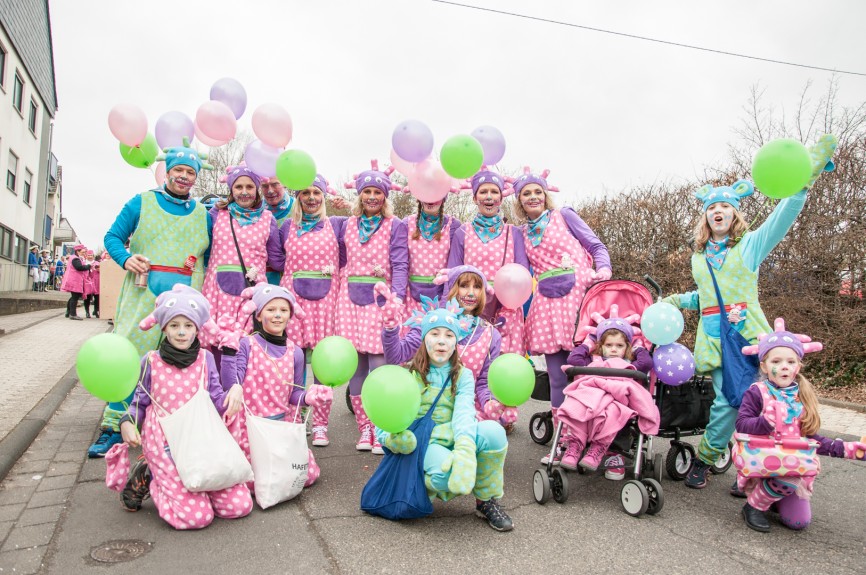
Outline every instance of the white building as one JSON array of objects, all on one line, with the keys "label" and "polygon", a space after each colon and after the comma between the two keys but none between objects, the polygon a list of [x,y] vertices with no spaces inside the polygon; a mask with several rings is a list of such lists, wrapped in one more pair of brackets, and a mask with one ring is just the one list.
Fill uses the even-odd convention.
[{"label": "white building", "polygon": [[57,160],[51,153],[51,135],[57,104],[49,7],[47,0],[0,0],[0,291],[28,289],[27,258],[30,246],[35,244],[53,251],[52,240],[59,213],[55,213],[55,206],[59,207],[59,198],[49,200],[49,190],[53,188],[52,195],[59,193]]}]

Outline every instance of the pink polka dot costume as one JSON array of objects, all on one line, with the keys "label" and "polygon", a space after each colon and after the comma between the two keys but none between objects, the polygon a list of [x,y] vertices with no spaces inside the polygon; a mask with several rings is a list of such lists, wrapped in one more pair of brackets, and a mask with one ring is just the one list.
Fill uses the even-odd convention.
[{"label": "pink polka dot costume", "polygon": [[409,258],[409,283],[405,301],[407,318],[413,311],[421,309],[420,296],[424,295],[431,298],[442,295],[442,288],[432,282],[439,270],[446,268],[451,245],[451,240],[455,231],[460,227],[460,222],[451,216],[442,216],[443,220],[439,240],[428,240],[419,234],[418,239],[414,238],[418,225],[419,214],[406,217]]}]

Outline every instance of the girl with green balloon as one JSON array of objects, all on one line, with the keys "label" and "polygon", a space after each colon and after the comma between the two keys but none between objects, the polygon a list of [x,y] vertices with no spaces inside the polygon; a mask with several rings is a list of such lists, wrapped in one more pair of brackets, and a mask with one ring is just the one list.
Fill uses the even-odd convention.
[{"label": "girl with green balloon", "polygon": [[[394,433],[377,428],[377,438],[385,448],[394,453],[409,454],[418,449],[423,450],[424,479],[428,495],[446,501],[459,495],[474,494],[476,501],[476,514],[486,519],[492,528],[499,531],[513,530],[513,523],[500,504],[503,493],[504,464],[508,445],[504,429],[495,421],[477,421],[475,407],[475,385],[471,370],[463,366],[457,351],[457,343],[469,334],[470,318],[460,315],[462,309],[454,298],[442,309],[437,300],[424,297],[421,310],[416,310],[407,324],[419,328],[423,343],[407,365],[421,391],[421,403],[415,419],[423,418],[431,406],[436,403],[432,416],[434,426],[429,438],[416,437],[410,429]],[[368,405],[375,387],[364,386],[364,402]],[[381,397],[380,403],[388,400]]]},{"label": "girl with green balloon", "polygon": [[[782,240],[803,208],[808,190],[822,172],[834,169],[831,159],[836,146],[836,138],[825,134],[811,150],[811,170],[802,170],[803,157],[793,146],[794,154],[779,151],[778,141],[771,142],[756,155],[753,171],[756,182],[764,182],[763,192],[770,197],[783,198],[760,227],[752,231],[739,210],[741,200],[753,194],[754,186],[748,180],[739,180],[728,186],[705,185],[694,194],[702,204],[702,211],[694,232],[695,251],[691,259],[692,274],[698,289],[684,294],[674,294],[662,300],[679,308],[700,311],[694,354],[697,372],[711,374],[716,397],[711,407],[709,421],[685,481],[688,487],[699,489],[706,487],[709,470],[724,453],[734,431],[739,401],[732,405],[725,392],[731,390],[730,382],[724,386],[721,335],[728,329],[721,322],[727,322],[744,338],[754,345],[760,333],[769,333],[771,329],[758,301],[758,273],[761,263]],[[725,314],[720,313],[716,285],[725,306]],[[734,483],[731,495],[743,496]],[[791,173],[802,173],[801,179],[791,179]]]}]

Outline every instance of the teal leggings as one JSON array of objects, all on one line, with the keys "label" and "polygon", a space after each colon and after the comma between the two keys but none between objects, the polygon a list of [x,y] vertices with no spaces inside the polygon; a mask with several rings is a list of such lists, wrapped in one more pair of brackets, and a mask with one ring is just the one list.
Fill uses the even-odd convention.
[{"label": "teal leggings", "polygon": [[[433,443],[428,446],[424,459],[424,470],[434,488],[438,491],[448,492],[448,482],[451,471],[443,472],[441,468],[444,461],[451,454],[451,450],[441,445]],[[499,452],[507,446],[507,441],[504,429],[497,421],[480,421],[477,425],[477,430],[475,439],[476,445],[476,453],[480,454],[484,452]]]},{"label": "teal leggings", "polygon": [[698,448],[698,456],[705,464],[714,465],[724,452],[735,430],[735,426],[738,410],[730,405],[722,392],[723,371],[720,367],[711,372],[715,397],[710,410],[710,418]]}]

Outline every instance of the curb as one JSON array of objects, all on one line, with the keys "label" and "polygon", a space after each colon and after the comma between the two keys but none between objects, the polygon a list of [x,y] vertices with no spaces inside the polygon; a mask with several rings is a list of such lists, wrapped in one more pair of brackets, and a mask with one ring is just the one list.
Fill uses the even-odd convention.
[{"label": "curb", "polygon": [[54,414],[78,381],[74,365],[30,411],[0,443],[0,481],[2,481],[19,459],[27,450]]},{"label": "curb", "polygon": [[59,316],[63,309],[58,309],[58,313],[55,315],[46,317],[35,321],[26,325],[16,328],[9,330],[4,329],[0,327],[0,337],[10,335],[24,330],[49,320],[54,319]]},{"label": "curb", "polygon": [[827,398],[818,397],[819,404],[825,404],[834,407],[847,409],[863,413],[866,413],[866,405],[838,400]]}]

